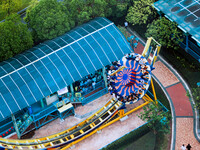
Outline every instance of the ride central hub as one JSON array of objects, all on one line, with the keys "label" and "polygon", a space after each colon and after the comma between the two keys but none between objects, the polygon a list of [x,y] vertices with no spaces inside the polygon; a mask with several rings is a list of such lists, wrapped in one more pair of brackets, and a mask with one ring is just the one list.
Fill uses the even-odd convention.
[{"label": "ride central hub", "polygon": [[133,84],[134,84],[136,76],[135,75],[136,73],[133,69],[129,68],[124,68],[122,71],[118,72],[117,76],[117,80],[123,84],[121,85],[130,86]]}]

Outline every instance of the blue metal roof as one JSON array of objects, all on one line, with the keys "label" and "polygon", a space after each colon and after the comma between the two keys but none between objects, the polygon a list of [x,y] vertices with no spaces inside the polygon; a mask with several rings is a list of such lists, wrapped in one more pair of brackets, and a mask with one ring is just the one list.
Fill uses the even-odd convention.
[{"label": "blue metal roof", "polygon": [[112,22],[105,18],[97,18],[83,25],[78,27],[63,35],[54,39],[40,44],[27,51],[8,60],[0,63],[0,120],[10,115],[10,114],[22,109],[55,92],[91,73],[111,63],[112,61],[120,59],[125,53],[131,53],[131,48],[122,34]]},{"label": "blue metal roof", "polygon": [[163,12],[166,16],[168,18],[173,21],[174,21],[179,25],[178,27],[182,29],[185,32],[187,32],[192,35],[193,39],[200,43],[200,0],[160,0],[154,3],[154,7],[158,10]]}]

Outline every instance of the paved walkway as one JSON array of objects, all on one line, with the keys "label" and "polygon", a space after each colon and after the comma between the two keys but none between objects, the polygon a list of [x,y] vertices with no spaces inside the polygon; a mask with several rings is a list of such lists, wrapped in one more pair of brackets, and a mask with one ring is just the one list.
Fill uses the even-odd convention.
[{"label": "paved walkway", "polygon": [[[187,86],[184,81],[180,78],[180,75],[175,72],[172,68],[162,57],[158,57],[158,59],[156,62],[154,66],[156,69],[152,71],[154,79],[162,86],[162,88],[167,96],[168,96],[171,107],[173,120],[172,123],[172,137],[171,150],[180,150],[181,145],[183,144],[188,145],[186,144],[190,143],[192,147],[192,150],[200,150],[200,144],[196,138],[195,137],[194,121],[195,119],[195,111],[194,111],[189,98],[186,95],[186,86]],[[137,49],[134,51],[141,54],[145,44],[143,41],[139,41]],[[136,34],[135,33],[129,30],[132,34]]]}]

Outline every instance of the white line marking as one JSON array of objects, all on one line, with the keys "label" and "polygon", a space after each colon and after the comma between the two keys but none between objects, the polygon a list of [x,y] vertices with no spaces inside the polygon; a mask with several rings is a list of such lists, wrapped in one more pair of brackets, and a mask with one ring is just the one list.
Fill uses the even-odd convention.
[{"label": "white line marking", "polygon": [[[50,88],[46,82],[46,80],[44,78],[35,65],[34,63],[33,66],[40,75],[43,80],[51,93],[53,93]],[[21,55],[31,62],[25,55],[19,54],[20,55]],[[37,57],[33,52],[29,51],[26,51],[30,53],[31,53]]]},{"label": "white line marking", "polygon": [[[70,60],[73,64],[76,70],[82,79],[82,76],[76,66],[72,60],[65,51],[66,50],[62,49],[65,54]],[[67,44],[68,44],[64,39],[60,38],[62,40]]]},{"label": "white line marking", "polygon": [[[106,57],[110,63],[111,64],[112,63],[108,56],[107,55],[102,47],[98,42],[93,36],[92,34],[91,36],[99,46],[104,54],[105,54]],[[88,31],[83,28],[81,29],[85,30],[87,33]]]},{"label": "white line marking", "polygon": [[6,105],[11,113],[13,113],[6,101],[1,93],[0,94]]},{"label": "white line marking", "polygon": [[[123,51],[116,40],[112,35],[111,33],[110,35],[110,33],[105,27],[105,29],[109,34],[114,40],[117,45],[120,49],[123,55],[124,55],[124,52]],[[96,21],[94,22],[96,22],[103,27],[103,25]]]},{"label": "white line marking", "polygon": [[[83,62],[82,60],[76,52],[72,46],[70,46],[70,47],[77,56],[81,62],[88,74],[90,74]],[[71,37],[71,36],[67,34],[68,36],[75,40],[75,39]],[[78,42],[76,43],[79,45]],[[80,47],[81,46],[79,46],[79,47]]]},{"label": "white line marking", "polygon": [[[104,66],[102,62],[93,48],[85,38],[84,39],[85,41],[93,51],[98,59],[102,65],[103,66]],[[82,26],[81,29],[83,29]],[[77,33],[80,35],[78,32]],[[86,32],[87,32],[87,31],[86,30]],[[89,32],[88,31],[88,33],[89,33]]]},{"label": "white line marking", "polygon": [[[8,76],[12,81],[17,88],[21,95],[22,96],[26,103],[29,106],[29,103],[27,101],[24,95],[18,85],[16,84],[16,82],[13,80],[13,78],[11,77],[11,75]],[[15,69],[10,63],[6,62],[8,64]],[[4,70],[4,68],[2,66],[0,66],[4,70],[7,73],[7,71]],[[5,62],[5,61],[4,61]],[[18,72],[17,72],[18,73]],[[19,74],[18,75],[19,75]]]},{"label": "white line marking", "polygon": [[[56,55],[65,67],[70,76],[75,83],[75,79],[73,77],[65,64],[57,53],[55,53]],[[54,42],[57,46],[62,47],[60,45],[53,40],[50,41]]]},{"label": "white line marking", "polygon": [[[92,32],[89,34],[85,36],[70,43],[58,49],[57,50],[50,53],[42,57],[37,59],[38,60],[33,61],[30,63],[24,66],[20,67],[20,68],[9,73],[10,74],[11,74],[19,70],[32,64],[50,55],[66,47],[71,45],[80,40],[91,35],[92,34],[93,34],[103,29],[108,27],[109,26],[113,24],[114,23],[111,23],[107,25],[102,28],[99,29],[93,32]],[[0,77],[1,80],[3,78],[9,75],[7,74],[5,75]]]},{"label": "white line marking", "polygon": [[[26,67],[25,69],[35,83],[38,88],[43,96],[44,97],[45,97],[38,85],[39,86],[32,76]],[[23,64],[17,59],[16,58],[12,57],[12,59],[14,59],[17,61],[23,66]],[[37,101],[36,98],[35,99]],[[25,81],[24,81],[25,82]],[[31,91],[31,90],[30,91]],[[31,92],[32,93],[32,92]],[[33,95],[34,95],[34,94]]]},{"label": "white line marking", "polygon": [[[108,45],[110,49],[116,58],[118,60],[119,60],[115,53],[114,52],[112,48],[108,42],[102,35],[100,32],[98,32],[100,35]],[[88,24],[90,26],[95,29],[97,28],[95,28]]]}]

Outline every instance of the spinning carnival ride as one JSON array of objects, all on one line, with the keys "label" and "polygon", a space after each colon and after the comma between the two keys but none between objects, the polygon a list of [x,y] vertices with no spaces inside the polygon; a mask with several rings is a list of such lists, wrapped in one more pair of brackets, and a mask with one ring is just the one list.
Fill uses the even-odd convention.
[{"label": "spinning carnival ride", "polygon": [[[91,135],[115,122],[122,118],[139,109],[151,102],[156,102],[157,99],[153,84],[151,77],[151,72],[153,68],[154,63],[160,50],[160,44],[156,42],[153,38],[148,38],[148,40],[143,51],[142,55],[132,53],[125,56],[120,60],[115,62],[108,74],[108,89],[113,96],[104,106],[95,113],[85,120],[74,126],[56,134],[36,139],[17,140],[0,138],[0,149],[46,149],[59,147],[59,149],[66,149],[86,138]],[[131,104],[136,102],[142,98],[145,102],[139,106],[125,113],[124,110],[124,104]],[[153,95],[153,99],[148,95],[146,93],[148,89],[150,84],[152,85]],[[157,45],[155,50],[150,46],[153,39]]]},{"label": "spinning carnival ride", "polygon": [[[117,100],[121,101],[126,104],[132,104],[136,102],[143,97],[146,92],[147,91],[150,84],[151,78],[151,69],[150,65],[146,59],[146,58],[141,55],[134,53],[130,53],[132,54],[128,54],[122,58],[122,59],[117,62],[113,63],[116,64],[109,72],[110,75],[108,77],[109,85],[108,89],[110,92],[110,94],[114,96]],[[118,70],[118,72],[114,73],[115,70]]]}]

